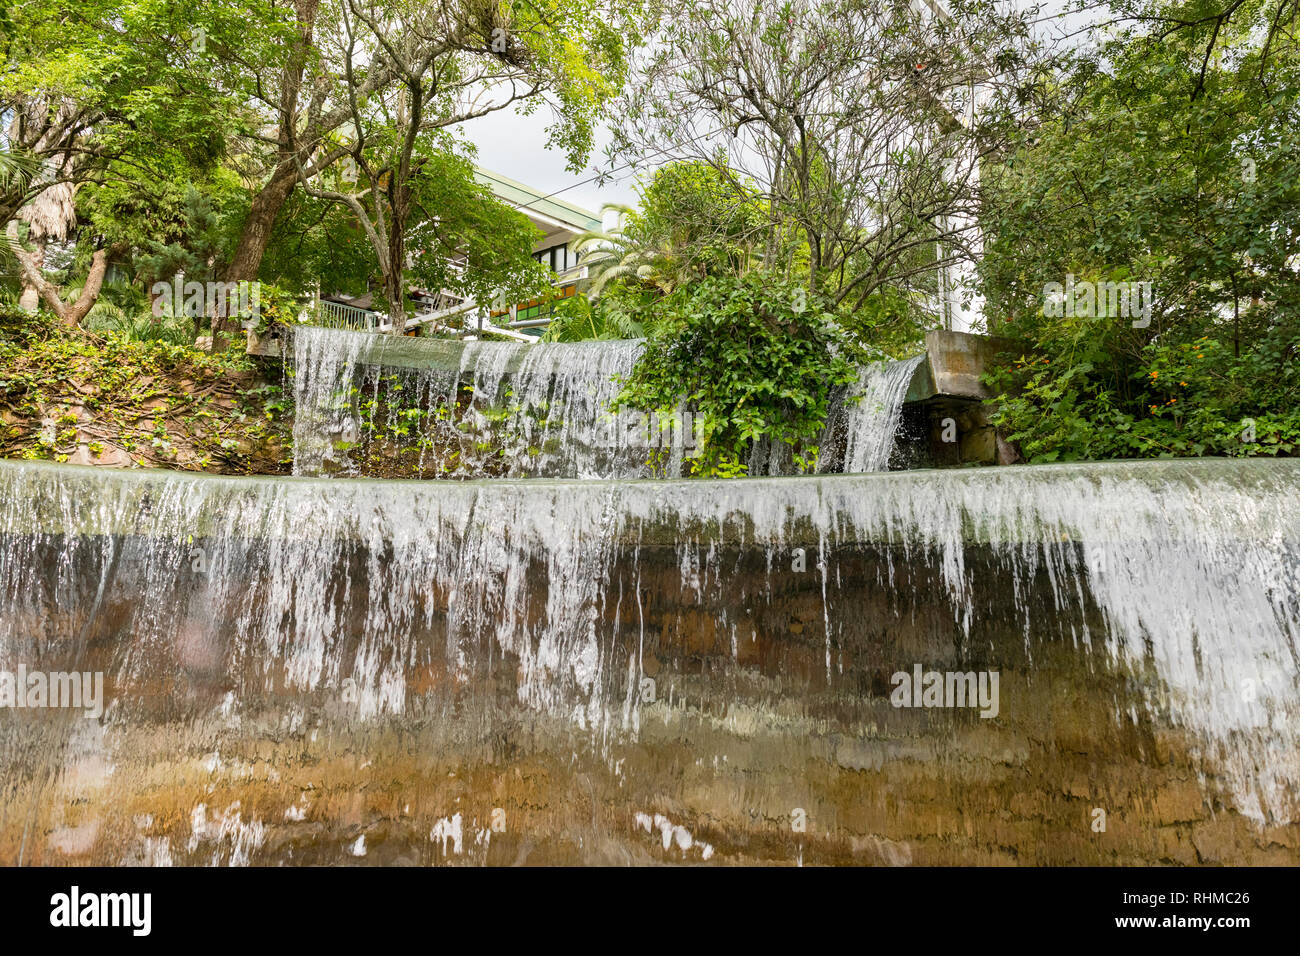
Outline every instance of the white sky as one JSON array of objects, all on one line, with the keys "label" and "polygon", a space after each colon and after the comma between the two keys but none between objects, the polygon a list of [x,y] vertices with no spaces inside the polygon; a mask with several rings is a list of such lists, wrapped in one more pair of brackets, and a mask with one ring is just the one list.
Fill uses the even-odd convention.
[{"label": "white sky", "polygon": [[[551,118],[547,110],[541,109],[531,116],[521,116],[508,111],[488,115],[465,123],[464,131],[478,148],[477,164],[539,190],[598,214],[603,203],[618,203],[635,206],[639,200],[635,187],[639,171],[624,168],[614,174],[614,179],[603,187],[595,182],[586,182],[597,175],[597,165],[592,165],[578,175],[566,170],[567,160],[563,153],[542,148]],[[604,161],[604,150],[609,138],[607,129],[601,128],[589,161],[598,165]]]}]

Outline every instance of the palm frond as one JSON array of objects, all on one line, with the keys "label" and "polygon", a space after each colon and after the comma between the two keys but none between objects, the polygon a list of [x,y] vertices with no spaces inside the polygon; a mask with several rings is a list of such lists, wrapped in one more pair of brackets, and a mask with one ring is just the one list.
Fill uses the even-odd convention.
[{"label": "palm frond", "polygon": [[40,162],[30,157],[7,150],[0,150],[0,190],[11,192],[22,190],[38,175],[41,169]]}]

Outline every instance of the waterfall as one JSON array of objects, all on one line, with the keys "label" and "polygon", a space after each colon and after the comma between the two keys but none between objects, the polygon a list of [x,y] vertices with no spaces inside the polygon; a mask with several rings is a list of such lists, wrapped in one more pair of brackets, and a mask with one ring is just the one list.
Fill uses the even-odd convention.
[{"label": "waterfall", "polygon": [[[644,347],[639,340],[571,343],[456,343],[374,336],[350,331],[302,327],[294,331],[295,475],[371,474],[356,461],[373,451],[375,457],[389,462],[398,455],[394,448],[374,449],[373,435],[399,426],[421,446],[409,472],[381,475],[463,478],[484,477],[624,478],[679,477],[694,438],[689,410],[682,408],[671,423],[611,407]],[[904,396],[921,358],[865,366],[856,384],[833,398],[821,442],[820,472],[885,471],[893,448]],[[750,460],[751,475],[793,475],[789,448],[756,441]],[[384,352],[395,348],[430,349],[436,359],[455,358],[457,363],[417,368],[384,365]],[[420,419],[407,423],[411,407],[421,411]]]},{"label": "waterfall", "polygon": [[[904,400],[913,375],[926,356],[922,355],[910,359],[869,364],[860,369],[857,380],[851,385],[832,394],[820,440],[816,473],[855,473],[887,470],[894,449]],[[748,463],[749,475],[773,477],[796,474],[791,448],[761,439],[755,442]]]},{"label": "waterfall", "polygon": [[836,472],[853,473],[886,470],[893,447],[905,396],[915,371],[926,358],[923,354],[910,359],[870,365],[861,370],[858,379],[845,396],[832,405],[822,440],[822,452],[817,471],[825,473],[831,460],[837,463]]},{"label": "waterfall", "polygon": [[[369,473],[356,462],[375,449],[374,436],[401,426],[407,445],[417,441],[422,451],[411,472],[426,477],[649,477],[664,471],[663,463],[649,461],[647,442],[628,441],[627,414],[616,416],[610,409],[642,348],[639,341],[528,344],[483,342],[457,343],[372,336],[348,331],[303,327],[294,330],[295,404],[295,475]],[[385,365],[385,352],[432,349],[436,359],[452,348],[459,366],[436,365],[420,368]],[[425,474],[435,457],[441,459],[441,470]],[[391,457],[393,449],[381,449],[377,455]]]},{"label": "waterfall", "polygon": [[643,347],[639,340],[600,342],[518,344],[514,343],[468,343],[461,362],[461,378],[472,382],[475,399],[473,425],[477,434],[502,434],[509,477],[633,478],[650,476],[644,448],[621,446],[616,440],[612,405]]},{"label": "waterfall", "polygon": [[[269,732],[287,748],[354,739],[393,740],[399,754],[414,746],[478,761],[502,740],[543,742],[601,765],[682,739],[703,740],[778,777],[810,760],[862,760],[886,773],[902,739],[923,740],[950,765],[989,752],[1024,774],[1047,773],[1045,788],[1120,787],[1121,776],[1090,784],[1100,766],[1135,775],[1127,786],[1162,794],[1192,773],[1192,793],[1260,826],[1297,826],[1300,819],[1300,673],[1300,462],[1201,460],[685,482],[570,481],[397,482],[219,478],[0,462],[0,669],[104,671],[109,699],[97,751],[119,768],[95,798],[110,811],[164,742],[222,767]],[[1000,670],[1003,697],[997,720],[892,710],[887,679],[916,665]],[[58,779],[85,748],[81,721],[76,733],[43,723],[38,751],[0,730],[0,766],[12,784],[5,819],[13,819],[41,760]],[[1131,815],[1166,798],[1128,797]]]},{"label": "waterfall", "polygon": [[344,330],[302,325],[294,330],[292,342],[294,361],[293,389],[295,414],[293,431],[295,475],[319,475],[331,470],[350,474],[354,470],[347,450],[359,439],[360,425],[355,410],[352,392],[362,351],[367,344],[367,335]]}]

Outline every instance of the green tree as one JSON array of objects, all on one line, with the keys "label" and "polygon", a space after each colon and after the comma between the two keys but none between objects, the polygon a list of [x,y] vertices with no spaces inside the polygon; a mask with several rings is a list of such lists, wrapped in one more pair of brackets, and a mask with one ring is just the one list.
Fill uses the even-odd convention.
[{"label": "green tree", "polygon": [[531,251],[541,234],[524,214],[500,202],[487,187],[477,182],[470,159],[448,152],[427,155],[414,185],[414,220],[409,241],[414,250],[409,278],[425,289],[445,291],[485,303],[497,294],[515,302],[541,295],[550,287],[550,270],[532,258]]},{"label": "green tree", "polygon": [[[489,0],[340,0],[327,17],[317,16],[316,29],[329,37],[317,40],[334,71],[324,79],[331,100],[348,105],[347,126],[308,159],[295,148],[291,152],[307,194],[343,204],[351,210],[372,245],[382,278],[393,331],[403,329],[409,231],[415,218],[426,167],[452,151],[451,130],[476,117],[521,105],[534,108],[544,95],[552,97],[558,118],[550,142],[565,149],[576,169],[590,151],[595,120],[622,77],[626,33],[619,31],[620,18],[591,0],[551,0],[547,4],[507,5]],[[392,74],[392,88],[374,89],[372,80],[378,70]],[[344,154],[348,162],[328,177],[321,172]]]},{"label": "green tree", "polygon": [[[734,177],[720,172],[716,166],[700,162],[674,162],[660,168],[641,192],[640,209],[618,204],[606,204],[601,213],[616,213],[622,222],[610,230],[594,230],[576,237],[571,244],[588,266],[593,280],[588,293],[598,298],[608,283],[615,280],[637,281],[666,294],[687,282],[712,274],[740,275],[756,264],[755,248],[762,240],[768,221],[757,193],[751,187],[734,185]],[[725,159],[717,161],[726,169]]]},{"label": "green tree", "polygon": [[[1059,90],[1061,106],[1005,162],[989,168],[986,227],[992,239],[982,266],[983,288],[998,332],[1009,339],[1005,365],[997,376],[1000,423],[1033,460],[1152,456],[1295,454],[1300,445],[1300,191],[1300,60],[1295,43],[1269,29],[1280,8],[1264,4],[1236,9],[1230,20],[1195,17],[1179,4],[1144,8],[1148,25],[1083,58]],[[1072,282],[1150,283],[1150,315],[1121,314],[1109,304],[1066,309],[1049,301],[1047,284]]]},{"label": "green tree", "polygon": [[[983,157],[996,154],[1014,128],[1023,94],[1041,68],[1029,30],[1031,14],[973,0],[952,0],[947,14],[892,0],[826,0],[812,5],[780,0],[665,0],[661,33],[635,58],[635,77],[620,105],[615,149],[648,160],[665,155],[709,165],[736,195],[754,188],[769,219],[761,254],[767,270],[805,281],[808,290],[826,294],[832,305],[855,309],[886,285],[898,286],[970,257],[977,209],[972,184]],[[941,247],[941,255],[916,256],[917,249]]]},{"label": "green tree", "polygon": [[92,307],[112,260],[130,251],[124,243],[98,233],[75,205],[67,219],[67,238],[76,243],[75,263],[88,269],[74,304],[44,275],[46,239],[62,243],[64,230],[27,230],[24,222],[36,227],[41,216],[31,214],[56,196],[73,202],[83,186],[125,180],[140,183],[178,179],[177,170],[211,171],[220,159],[231,131],[255,126],[239,73],[227,68],[232,59],[222,52],[236,48],[253,60],[274,62],[277,48],[274,10],[257,0],[235,7],[210,3],[187,8],[162,0],[145,0],[132,4],[38,0],[6,8],[0,42],[5,67],[0,73],[0,113],[4,151],[35,164],[35,174],[8,178],[0,188],[0,219],[28,283],[67,324],[75,327]]}]

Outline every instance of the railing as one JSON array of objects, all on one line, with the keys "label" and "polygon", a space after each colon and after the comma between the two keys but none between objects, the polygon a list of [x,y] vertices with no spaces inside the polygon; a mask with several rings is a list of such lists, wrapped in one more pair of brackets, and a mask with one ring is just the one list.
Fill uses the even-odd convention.
[{"label": "railing", "polygon": [[324,300],[319,300],[316,304],[316,320],[313,324],[334,328],[350,329],[360,331],[377,331],[380,323],[384,317],[381,313],[356,307]]},{"label": "railing", "polygon": [[[519,320],[514,307],[498,316],[492,316],[489,308],[470,299],[460,304],[415,315],[406,320],[403,331],[410,333],[425,327],[441,332],[448,332],[463,337],[491,333],[524,342],[535,342],[537,337],[524,334],[518,330],[546,327],[551,321],[549,316]],[[299,319],[317,326],[372,332],[385,331],[386,314],[317,298],[306,305]],[[586,265],[576,265],[555,275],[557,287],[579,282],[586,277]],[[460,319],[459,328],[452,327],[452,319]]]}]

